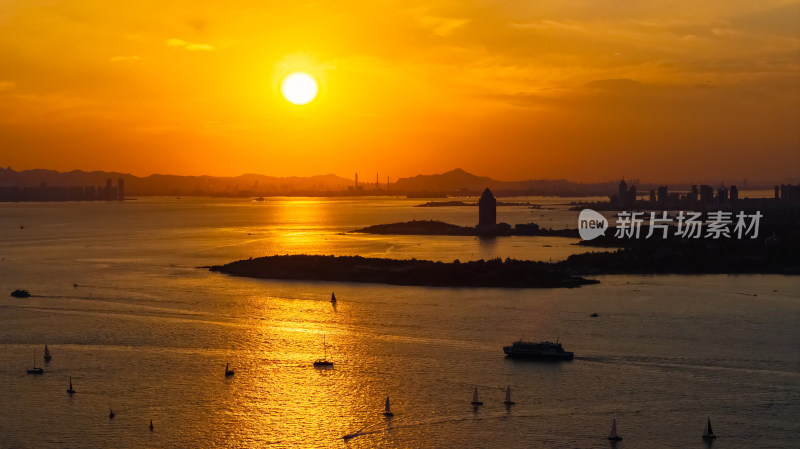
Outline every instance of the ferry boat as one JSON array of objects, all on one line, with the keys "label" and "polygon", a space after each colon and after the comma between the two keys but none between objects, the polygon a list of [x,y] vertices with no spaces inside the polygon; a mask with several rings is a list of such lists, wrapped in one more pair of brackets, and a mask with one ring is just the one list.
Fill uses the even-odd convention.
[{"label": "ferry boat", "polygon": [[569,352],[564,350],[562,345],[558,341],[554,343],[549,341],[537,342],[527,342],[521,340],[513,343],[511,346],[503,346],[504,353],[509,357],[550,360],[572,360],[574,356],[574,352]]}]

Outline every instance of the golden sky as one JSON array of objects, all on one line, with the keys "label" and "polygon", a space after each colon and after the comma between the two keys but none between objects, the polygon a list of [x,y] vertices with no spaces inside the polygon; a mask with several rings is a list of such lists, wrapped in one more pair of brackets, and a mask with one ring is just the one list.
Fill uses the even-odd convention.
[{"label": "golden sky", "polygon": [[[109,170],[145,175],[153,173],[228,175],[258,173],[280,176],[334,173],[349,177],[356,171],[395,178],[458,168],[499,179],[562,178],[589,181],[636,177],[644,181],[750,179],[776,180],[797,175],[800,161],[800,3],[777,0],[621,0],[283,1],[189,1],[0,0],[0,167]],[[295,70],[305,70],[320,82],[320,96],[305,106],[292,105],[280,96],[281,77]]]}]

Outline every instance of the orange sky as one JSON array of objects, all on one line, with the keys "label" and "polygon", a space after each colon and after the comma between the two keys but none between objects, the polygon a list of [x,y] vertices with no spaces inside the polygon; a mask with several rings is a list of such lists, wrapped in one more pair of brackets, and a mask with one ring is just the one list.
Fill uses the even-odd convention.
[{"label": "orange sky", "polygon": [[[800,3],[769,0],[710,0],[705,2],[662,0],[584,2],[576,0],[509,1],[471,0],[292,1],[154,2],[0,0],[0,167],[113,170],[143,175],[154,173],[227,175],[258,173],[280,176],[334,173],[349,177],[356,171],[400,177],[459,168],[500,179],[559,178],[592,181],[631,177],[655,181],[743,178],[773,180],[799,175],[800,149]],[[294,70],[306,70],[321,82],[321,96],[306,106],[291,105],[279,95],[280,77]]]}]

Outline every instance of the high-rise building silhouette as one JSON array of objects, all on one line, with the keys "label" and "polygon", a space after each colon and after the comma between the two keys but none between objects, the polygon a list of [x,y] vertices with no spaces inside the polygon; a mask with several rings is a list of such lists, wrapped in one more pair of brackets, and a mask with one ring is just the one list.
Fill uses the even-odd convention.
[{"label": "high-rise building silhouette", "polygon": [[717,200],[719,205],[726,205],[728,202],[728,189],[723,185],[718,188],[717,195]]}]

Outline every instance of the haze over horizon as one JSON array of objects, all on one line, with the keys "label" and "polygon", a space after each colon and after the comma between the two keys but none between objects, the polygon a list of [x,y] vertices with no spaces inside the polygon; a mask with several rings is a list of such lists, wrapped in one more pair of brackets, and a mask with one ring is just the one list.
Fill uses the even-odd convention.
[{"label": "haze over horizon", "polygon": [[[585,181],[566,178],[540,178],[500,179],[478,173],[469,172],[458,167],[439,173],[420,173],[404,177],[390,177],[390,183],[404,183],[408,181],[426,182],[438,179],[445,182],[455,182],[459,179],[469,180],[471,184],[481,179],[494,183],[517,183],[547,181],[561,181],[577,184],[615,184],[620,180],[641,185],[654,184],[663,184],[683,186],[696,184],[725,185],[737,185],[746,189],[748,185],[757,188],[771,188],[775,185],[800,183],[800,176],[770,179],[741,178],[715,179],[708,178],[686,179],[662,177],[658,179],[643,179],[633,176],[594,181]],[[55,172],[61,175],[77,172],[88,174],[97,173],[115,173],[132,176],[143,179],[151,177],[169,177],[176,176],[180,177],[199,178],[207,177],[220,179],[253,178],[271,178],[275,180],[295,178],[299,180],[319,178],[325,178],[338,183],[339,187],[348,186],[354,181],[354,177],[332,173],[321,173],[304,176],[293,175],[279,176],[267,173],[257,173],[251,172],[228,176],[217,176],[205,174],[197,174],[179,175],[171,173],[159,173],[139,174],[121,171],[76,169],[62,171],[45,168],[25,169],[16,170],[12,167],[4,167],[0,163],[0,185],[9,184],[9,179],[3,180],[3,170],[13,170],[18,173],[37,171]],[[361,173],[359,179],[360,184],[374,185],[375,178],[368,173]],[[36,185],[43,180],[35,177],[29,177],[27,184]],[[387,177],[380,175],[380,187],[384,188]],[[743,180],[747,180],[747,185],[740,184]]]},{"label": "haze over horizon", "polygon": [[[221,176],[261,173],[277,176],[362,173],[367,181],[378,171],[383,179],[445,172],[456,167],[498,180],[563,179],[584,182],[606,181],[625,177],[664,182],[737,179],[774,180],[796,177],[800,161],[800,119],[799,2],[782,0],[697,2],[657,0],[635,4],[620,1],[592,3],[546,0],[539,2],[429,1],[270,3],[242,0],[198,5],[193,2],[110,4],[96,0],[57,2],[11,0],[5,3],[0,26],[0,165],[20,170],[37,168],[116,171],[143,176],[154,173]],[[292,71],[307,71],[319,84],[319,96],[303,106],[282,99],[279,84]]]}]

